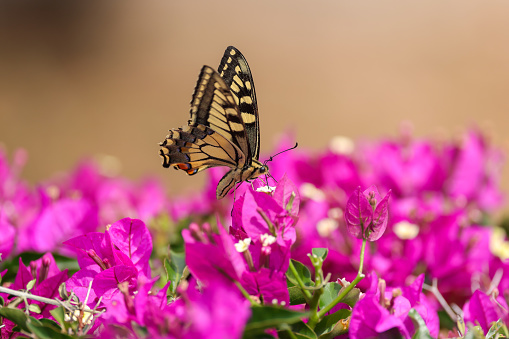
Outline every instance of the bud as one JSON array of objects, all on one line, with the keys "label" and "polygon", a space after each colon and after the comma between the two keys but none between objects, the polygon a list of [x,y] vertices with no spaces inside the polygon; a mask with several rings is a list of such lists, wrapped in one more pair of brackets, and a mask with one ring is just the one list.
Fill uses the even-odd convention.
[{"label": "bud", "polygon": [[344,216],[348,231],[354,236],[360,239],[365,239],[370,241],[374,241],[380,238],[383,234],[387,226],[388,220],[388,201],[391,191],[382,199],[376,187],[372,185],[362,193],[359,186],[349,198],[347,202]]}]

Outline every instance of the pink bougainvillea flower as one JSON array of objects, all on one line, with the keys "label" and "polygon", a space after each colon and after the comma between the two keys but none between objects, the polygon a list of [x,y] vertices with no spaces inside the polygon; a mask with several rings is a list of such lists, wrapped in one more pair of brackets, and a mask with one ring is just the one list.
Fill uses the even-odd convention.
[{"label": "pink bougainvillea flower", "polygon": [[[96,229],[98,224],[96,208],[90,204],[90,202],[82,198],[65,198],[52,202],[54,201],[50,201],[41,209],[40,213],[28,227],[24,228],[22,233],[20,234],[19,249],[24,250],[49,251],[57,249],[64,240],[77,233],[85,233],[90,232]],[[47,194],[41,191],[41,194]]]},{"label": "pink bougainvillea flower", "polygon": [[481,326],[484,332],[487,333],[493,323],[501,319],[507,319],[508,316],[507,305],[503,297],[499,295],[496,300],[477,289],[473,294],[471,298],[467,301],[463,307],[464,317],[465,322],[471,323],[475,326]]},{"label": "pink bougainvillea flower", "polygon": [[424,275],[420,275],[410,286],[401,288],[389,288],[385,289],[385,282],[380,283],[376,274],[372,273],[370,277],[371,285],[367,292],[359,302],[354,306],[350,322],[349,334],[352,339],[378,337],[390,335],[395,337],[402,336],[405,338],[411,338],[415,330],[412,320],[407,314],[413,307],[424,320],[432,336],[435,337],[438,335],[439,325],[438,316],[429,303],[426,298],[421,292],[424,279]]},{"label": "pink bougainvillea flower", "polygon": [[478,202],[481,208],[488,210],[492,210],[500,205],[503,199],[501,193],[493,187],[498,186],[499,179],[501,175],[501,164],[503,160],[503,156],[499,150],[489,146],[487,140],[476,130],[471,130],[463,136],[462,144],[452,149],[451,154],[452,161],[450,177],[446,183],[445,188],[450,195],[454,198],[459,198],[470,202],[474,201]]},{"label": "pink bougainvillea flower", "polygon": [[245,326],[251,314],[249,302],[236,290],[232,290],[228,285],[223,284],[219,281],[215,281],[200,292],[196,289],[196,283],[190,284],[186,294],[183,298],[187,299],[185,307],[185,320],[186,325],[182,334],[182,338],[203,338],[232,339],[241,338]]},{"label": "pink bougainvillea flower", "polygon": [[222,225],[218,223],[219,234],[213,233],[207,223],[201,227],[196,224],[191,224],[189,228],[182,231],[185,244],[186,262],[191,273],[200,281],[206,283],[215,280],[224,280],[229,283],[233,281],[240,281],[243,273],[246,269],[246,265],[240,253],[236,251],[233,240],[224,229]]},{"label": "pink bougainvillea flower", "polygon": [[347,227],[350,233],[357,238],[372,241],[378,240],[384,234],[388,221],[388,201],[391,194],[390,190],[384,198],[382,199],[376,187],[373,185],[361,193],[360,187],[355,190],[348,200],[346,207],[346,211],[344,215]]},{"label": "pink bougainvillea flower", "polygon": [[[30,263],[29,267],[25,266],[20,257],[18,271],[14,282],[8,287],[15,290],[26,290],[29,282],[36,279],[35,285],[29,292],[34,295],[52,299],[58,297],[58,289],[61,284],[66,281],[68,277],[67,270],[61,271],[59,270],[51,253],[46,253],[39,259]],[[30,315],[38,319],[45,318],[53,319],[50,313],[56,306],[41,302],[31,300],[30,303],[39,306],[41,313],[36,313],[30,312]],[[15,324],[6,319],[3,319],[4,326],[0,328],[0,334],[2,338],[10,338]],[[8,295],[0,293],[0,296],[3,297],[7,305],[9,301]],[[21,303],[18,307],[24,307],[25,303]]]},{"label": "pink bougainvillea flower", "polygon": [[[54,298],[58,296],[58,287],[68,279],[67,270],[61,271],[59,270],[51,253],[46,253],[39,259],[30,263],[28,267],[19,258],[19,268],[14,282],[8,287],[15,290],[26,290],[29,282],[36,279],[35,285],[30,291],[32,294],[43,297],[50,298]],[[40,314],[34,314],[35,318],[50,317],[49,311],[56,307],[52,305],[37,301],[32,302],[40,306],[41,312]],[[2,296],[7,300],[6,295]]]},{"label": "pink bougainvillea flower", "polygon": [[5,214],[0,207],[0,234],[2,235],[0,238],[0,259],[5,260],[10,254],[13,248],[15,240],[16,230],[14,226],[9,222]]},{"label": "pink bougainvillea flower", "polygon": [[67,287],[75,293],[83,302],[88,294],[88,303],[96,303],[99,297],[103,296],[103,302],[108,303],[118,291],[118,284],[127,281],[131,289],[136,285],[136,279],[140,273],[150,278],[149,258],[152,251],[152,239],[144,223],[136,219],[124,218],[115,223],[104,233],[93,232],[68,240],[64,244],[71,246],[77,253],[77,257],[81,270],[75,273],[68,281]]},{"label": "pink bougainvillea flower", "polygon": [[139,272],[143,272],[148,277],[150,277],[150,272],[149,259],[153,249],[152,242],[152,238],[148,229],[142,221],[137,219],[124,218],[116,222],[109,227],[107,231],[110,235],[112,243],[116,249],[120,250],[123,254],[127,255]]}]

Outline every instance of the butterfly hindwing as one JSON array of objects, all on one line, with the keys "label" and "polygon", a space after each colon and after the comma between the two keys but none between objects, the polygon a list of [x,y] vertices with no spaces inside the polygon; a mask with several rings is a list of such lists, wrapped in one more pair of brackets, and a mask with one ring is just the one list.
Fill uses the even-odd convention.
[{"label": "butterfly hindwing", "polygon": [[249,144],[252,158],[259,160],[260,138],[258,112],[256,94],[252,75],[248,64],[245,58],[239,50],[230,45],[226,50],[218,68],[219,73],[229,87],[236,103],[239,108],[240,114],[246,129],[246,134]]},{"label": "butterfly hindwing", "polygon": [[242,119],[237,105],[230,89],[218,73],[209,66],[203,66],[192,98],[191,105],[189,125],[195,126],[200,124],[209,127],[220,134],[228,140],[238,146],[248,160],[251,156],[244,123]]},{"label": "butterfly hindwing", "polygon": [[226,166],[232,168],[236,168],[245,164],[245,156],[239,148],[221,135],[210,128],[200,124],[196,126],[188,126],[185,128],[170,130],[170,134],[166,138],[161,144],[160,154],[163,159],[163,167],[169,167],[173,165],[176,169],[181,169],[185,171],[191,176],[209,167],[222,166]]}]

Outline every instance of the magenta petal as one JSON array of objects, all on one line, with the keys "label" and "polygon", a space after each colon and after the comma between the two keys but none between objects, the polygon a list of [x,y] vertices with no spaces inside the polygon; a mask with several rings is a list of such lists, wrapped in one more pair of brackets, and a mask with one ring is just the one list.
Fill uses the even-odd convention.
[{"label": "magenta petal", "polygon": [[185,243],[186,262],[191,272],[197,279],[206,283],[217,279],[225,281],[229,283],[233,280],[239,281],[245,268],[244,260],[239,252],[236,252],[232,239],[219,224],[220,235],[214,235],[214,244],[210,243],[207,244],[198,242],[192,237],[189,230],[185,229],[182,233]]},{"label": "magenta petal", "polygon": [[350,322],[349,333],[350,338],[354,339],[369,338],[375,338],[380,337],[381,334],[390,330],[399,330],[401,334],[405,338],[411,338],[403,323],[398,317],[391,315],[389,311],[381,306],[373,296],[366,296],[357,303],[353,309]]},{"label": "magenta petal", "polygon": [[469,322],[475,325],[478,322],[481,327],[486,334],[489,329],[492,322],[496,322],[499,318],[496,306],[489,296],[479,290],[476,290],[470,300],[466,302],[463,308],[465,322]]},{"label": "magenta petal", "polygon": [[152,238],[146,226],[141,220],[128,218],[125,218],[113,223],[107,232],[110,234],[112,243],[116,245],[122,252],[130,258],[138,270],[142,272],[148,277],[150,274],[150,267],[148,263],[152,250]]},{"label": "magenta petal", "polygon": [[288,179],[286,173],[276,186],[276,189],[273,194],[274,199],[282,208],[286,210],[286,207],[290,200],[293,192],[295,196],[292,205],[291,214],[294,215],[298,215],[300,203],[300,197],[299,192],[297,186],[293,182]]},{"label": "magenta petal", "polygon": [[74,292],[81,302],[84,303],[89,289],[90,287],[90,293],[86,304],[93,307],[95,306],[93,304],[97,297],[95,291],[91,287],[91,283],[94,279],[98,272],[88,269],[82,269],[77,272],[70,278],[66,282],[66,286],[68,291]]},{"label": "magenta petal", "polygon": [[84,199],[77,200],[73,199],[62,199],[45,208],[40,215],[27,231],[27,236],[31,241],[30,247],[37,251],[42,252],[51,251],[58,247],[65,240],[77,233],[85,233],[93,230],[98,226],[97,213],[97,209],[88,201]]},{"label": "magenta petal", "polygon": [[29,269],[24,264],[22,261],[21,256],[19,259],[19,266],[17,274],[14,283],[9,287],[12,289],[18,290],[22,289],[26,289],[28,282],[29,282],[34,279]]},{"label": "magenta petal", "polygon": [[6,216],[0,209],[0,234],[3,234],[0,238],[0,257],[4,261],[9,255],[13,247],[15,238],[16,230],[12,224],[8,221]]},{"label": "magenta petal", "polygon": [[81,269],[91,269],[100,272],[101,270],[95,261],[91,259],[87,253],[90,250],[94,250],[101,259],[108,259],[112,263],[114,263],[114,259],[110,242],[109,237],[105,237],[105,234],[97,232],[91,232],[65,241],[63,244],[72,246],[77,253],[77,257],[78,263]]},{"label": "magenta petal", "polygon": [[[58,296],[58,289],[61,284],[68,280],[68,274],[67,270],[65,270],[44,280],[34,289],[32,293],[36,295],[48,298],[54,298]],[[50,315],[49,311],[57,306],[55,306],[41,302],[37,302],[41,309],[41,314],[45,317],[49,317]]]},{"label": "magenta petal", "polygon": [[392,192],[390,190],[387,194],[376,206],[375,210],[373,214],[372,227],[372,231],[367,238],[367,240],[372,241],[378,240],[382,236],[385,231],[387,227],[388,219],[388,201]]},{"label": "magenta petal", "polygon": [[345,218],[348,230],[350,234],[360,239],[364,238],[362,232],[369,226],[372,220],[372,208],[368,201],[361,191],[359,186],[352,194],[348,200],[346,205]]},{"label": "magenta petal", "polygon": [[262,268],[259,272],[255,273],[256,280],[259,291],[266,305],[269,305],[275,302],[278,304],[284,303],[284,305],[289,305],[289,294],[286,279],[286,275],[282,272],[272,271],[266,268]]},{"label": "magenta petal", "polygon": [[116,265],[123,266],[121,265],[130,266],[136,267],[132,261],[127,255],[120,250],[114,248],[113,253],[115,260],[115,265],[111,265],[114,266],[118,266]]},{"label": "magenta petal", "polygon": [[106,300],[111,299],[113,295],[119,291],[118,286],[121,283],[127,281],[131,285],[133,282],[134,278],[136,278],[138,273],[135,267],[129,266],[116,266],[103,271],[96,275],[94,280],[92,284],[92,287],[96,293],[98,295],[103,297],[103,301]]},{"label": "magenta petal", "polygon": [[258,207],[265,213],[270,220],[274,220],[276,216],[284,213],[284,211],[273,198],[265,193],[246,191],[242,207],[242,227],[251,239],[259,239],[260,236],[264,234],[271,234],[271,233],[267,224],[258,211]]},{"label": "magenta petal", "polygon": [[190,303],[187,307],[187,317],[189,322],[189,326],[185,333],[180,333],[179,337],[186,338],[223,338],[228,339],[241,338],[246,323],[250,316],[251,312],[248,302],[238,293],[228,285],[216,282],[204,289],[203,294],[189,294]]},{"label": "magenta petal", "polygon": [[401,289],[405,298],[408,299],[412,307],[413,307],[419,303],[420,298],[424,281],[424,274],[420,274],[410,286],[402,287]]}]

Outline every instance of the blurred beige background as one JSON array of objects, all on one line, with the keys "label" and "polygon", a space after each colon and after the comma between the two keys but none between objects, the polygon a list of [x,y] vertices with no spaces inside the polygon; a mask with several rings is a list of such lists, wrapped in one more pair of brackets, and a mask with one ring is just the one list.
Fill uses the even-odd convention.
[{"label": "blurred beige background", "polygon": [[[117,157],[123,165],[122,173],[134,179],[150,173],[160,176],[171,189],[178,191],[188,185],[198,186],[203,180],[204,174],[193,177],[160,167],[158,144],[170,128],[184,125],[188,118],[188,105],[202,64],[217,67],[226,46],[235,44],[247,58],[253,72],[259,102],[263,151],[269,153],[281,132],[292,130],[303,148],[323,148],[334,135],[374,138],[397,135],[402,120],[413,122],[417,136],[454,135],[475,123],[492,132],[494,142],[503,147],[508,144],[509,106],[509,2],[456,0],[396,1],[365,0],[293,1],[127,1],[87,2],[52,1],[4,1],[0,3],[0,138],[10,152],[19,147],[27,148],[31,157],[23,175],[34,182],[73,167],[78,160],[87,155],[105,154]],[[507,165],[503,185],[509,191]]]}]

